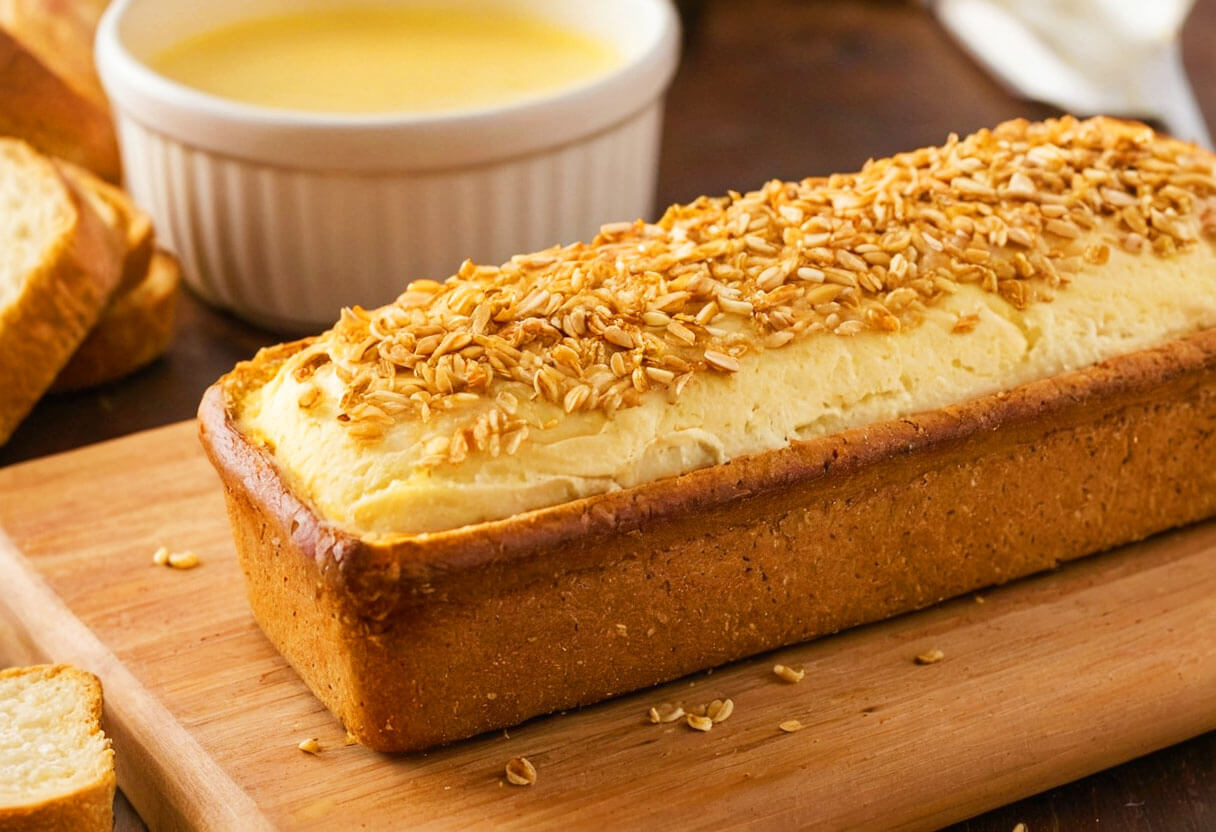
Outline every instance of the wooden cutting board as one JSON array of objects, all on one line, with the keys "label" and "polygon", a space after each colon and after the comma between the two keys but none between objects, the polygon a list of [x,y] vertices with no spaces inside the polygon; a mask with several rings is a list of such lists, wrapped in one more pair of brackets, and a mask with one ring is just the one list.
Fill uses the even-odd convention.
[{"label": "wooden cutting board", "polygon": [[[1200,525],[934,609],[783,650],[589,708],[550,717],[425,754],[386,756],[344,744],[344,730],[317,702],[259,632],[247,609],[216,478],[198,448],[193,424],[184,423],[0,471],[0,583],[0,659],[8,663],[50,659],[84,665],[104,679],[108,728],[118,750],[120,784],[151,827],[208,829],[581,827],[722,829],[739,827],[924,829],[955,821],[1216,727],[1216,523]],[[646,721],[648,707],[670,701],[690,706],[727,696],[735,701],[735,714],[708,733]],[[198,551],[203,566],[182,572],[152,565],[151,554],[160,545]],[[503,784],[503,765],[517,754],[530,758],[540,775],[531,788]],[[775,661],[807,670],[803,682],[783,683],[770,671]],[[311,757],[296,748],[307,737],[318,737],[324,751]],[[936,647],[945,659],[922,667],[912,657]],[[804,730],[783,734],[778,724],[798,718]]]}]

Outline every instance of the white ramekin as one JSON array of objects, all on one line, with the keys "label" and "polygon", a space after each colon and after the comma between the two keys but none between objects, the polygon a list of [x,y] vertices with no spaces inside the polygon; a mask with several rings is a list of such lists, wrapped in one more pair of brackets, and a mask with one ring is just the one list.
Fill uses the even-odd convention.
[{"label": "white ramekin", "polygon": [[[678,20],[668,0],[449,0],[447,5],[465,8],[505,7],[582,30],[613,43],[624,57],[619,67],[586,83],[512,105],[431,115],[337,116],[255,107],[198,92],[155,73],[144,62],[180,39],[239,19],[366,0],[117,0],[104,15],[97,33],[96,61],[116,116],[128,190],[154,220],[161,239],[180,257],[187,282],[206,299],[258,324],[294,332],[329,325],[343,305],[377,305],[392,300],[413,279],[447,277],[466,258],[497,264],[513,254],[591,237],[603,222],[646,217],[652,212],[663,97],[678,59]],[[376,0],[377,4],[434,5],[434,0]]]}]

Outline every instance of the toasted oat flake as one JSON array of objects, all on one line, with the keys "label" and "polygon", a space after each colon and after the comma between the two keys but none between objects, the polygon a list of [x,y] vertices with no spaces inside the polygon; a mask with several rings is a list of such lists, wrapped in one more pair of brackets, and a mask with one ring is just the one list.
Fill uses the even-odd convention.
[{"label": "toasted oat flake", "polygon": [[297,746],[299,750],[312,755],[316,755],[320,753],[322,749],[318,739],[316,738],[309,738],[300,742]]},{"label": "toasted oat flake", "polygon": [[684,717],[686,712],[682,706],[668,703],[663,703],[656,707],[650,710],[658,715],[658,722],[665,723],[670,723],[675,722]]},{"label": "toasted oat flake", "polygon": [[1018,822],[1013,828],[1012,832],[1028,832],[1028,826],[1023,822]]},{"label": "toasted oat flake", "polygon": [[773,673],[785,682],[792,683],[800,682],[805,677],[805,669],[799,669],[796,670],[782,664],[777,664],[773,666]]},{"label": "toasted oat flake", "polygon": [[792,719],[781,722],[778,726],[780,730],[786,733],[793,733],[802,730],[804,727],[800,721],[796,719]]},{"label": "toasted oat flake", "polygon": [[164,546],[160,546],[154,553],[152,558],[154,565],[166,566],[169,562],[170,552],[168,548]]},{"label": "toasted oat flake", "polygon": [[927,665],[936,663],[942,660],[945,654],[942,650],[936,648],[917,655],[914,660],[916,664],[923,665]]},{"label": "toasted oat flake", "polygon": [[525,757],[512,757],[505,766],[506,780],[513,785],[522,786],[531,786],[537,781],[537,771],[534,765]]},{"label": "toasted oat flake", "polygon": [[661,723],[662,719],[661,715],[656,707],[650,707],[648,713],[649,721],[653,724],[657,724]]},{"label": "toasted oat flake", "polygon": [[686,721],[689,727],[695,730],[703,732],[707,732],[713,727],[714,723],[710,717],[696,714],[687,714]]},{"label": "toasted oat flake", "polygon": [[707,707],[706,716],[708,716],[714,724],[720,723],[726,720],[733,714],[734,706],[733,700],[728,698],[724,700],[713,700]]},{"label": "toasted oat flake", "polygon": [[185,551],[183,552],[169,552],[167,559],[167,565],[173,569],[186,570],[192,569],[200,565],[200,560],[197,554],[192,551]]}]

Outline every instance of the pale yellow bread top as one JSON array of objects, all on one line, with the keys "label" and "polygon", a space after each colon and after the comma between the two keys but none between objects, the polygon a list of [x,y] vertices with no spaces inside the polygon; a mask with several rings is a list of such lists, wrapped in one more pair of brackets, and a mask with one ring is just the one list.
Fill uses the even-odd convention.
[{"label": "pale yellow bread top", "polygon": [[[607,227],[594,246],[553,250],[489,270],[467,264],[449,284],[415,288],[390,308],[348,312],[335,328],[296,353],[235,407],[240,429],[271,449],[290,485],[325,517],[351,532],[370,537],[430,532],[493,519],[686,472],[813,437],[972,399],[1216,326],[1216,253],[1212,245],[1212,156],[1127,124],[1067,120],[1042,124],[1013,123],[957,142],[874,163],[857,176],[768,185],[761,192],[673,208],[658,226]],[[661,271],[649,246],[677,251],[691,240],[705,250]],[[587,273],[583,286],[569,287],[570,262]],[[612,271],[597,282],[594,263],[607,257]],[[539,286],[562,297],[558,304],[534,295]],[[581,322],[568,313],[588,309]]]}]

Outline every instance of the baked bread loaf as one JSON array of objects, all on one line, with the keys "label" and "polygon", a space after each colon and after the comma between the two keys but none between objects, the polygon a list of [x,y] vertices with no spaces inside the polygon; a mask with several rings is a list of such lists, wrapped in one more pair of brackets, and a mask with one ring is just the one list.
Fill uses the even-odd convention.
[{"label": "baked bread loaf", "polygon": [[135,287],[116,296],[103,312],[100,319],[60,372],[51,388],[51,392],[64,392],[95,387],[126,376],[154,361],[167,350],[173,339],[180,272],[177,260],[166,252],[158,250],[152,258],[145,276]]},{"label": "baked bread loaf", "polygon": [[0,138],[0,197],[9,203],[0,220],[0,239],[7,241],[0,263],[0,444],[7,440],[19,422],[50,385],[97,320],[121,280],[123,252],[113,232],[90,207],[87,199],[66,179],[54,163],[20,140]]},{"label": "baked bread loaf", "polygon": [[221,475],[256,619],[316,693],[364,743],[381,750],[419,748],[598,699],[997,583],[1216,513],[1216,189],[1212,155],[1126,122],[1069,119],[1013,123],[870,164],[856,174],[769,184],[758,191],[672,207],[659,222],[606,226],[595,241],[517,257],[497,268],[466,263],[447,283],[417,281],[391,306],[347,310],[331,331],[264,351],[213,385],[200,408],[202,440]]},{"label": "baked bread loaf", "polygon": [[100,682],[91,674],[62,664],[0,670],[0,828],[10,832],[110,832],[113,824],[113,802],[116,783],[112,748],[101,729],[102,695]]}]

